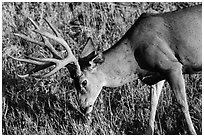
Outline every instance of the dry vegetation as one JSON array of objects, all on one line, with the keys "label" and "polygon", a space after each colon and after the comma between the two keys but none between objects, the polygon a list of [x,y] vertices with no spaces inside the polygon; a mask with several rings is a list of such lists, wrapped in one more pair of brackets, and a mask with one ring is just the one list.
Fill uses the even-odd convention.
[{"label": "dry vegetation", "polygon": [[[25,18],[30,17],[46,28],[49,28],[44,24],[43,18],[48,18],[57,27],[64,38],[70,46],[76,56],[80,53],[88,37],[92,38],[96,47],[102,52],[112,46],[130,27],[142,12],[165,12],[197,4],[198,3],[81,3],[2,3],[2,22],[3,26],[2,39],[2,89],[3,93],[2,102],[2,133],[5,134],[97,134],[143,134],[148,124],[150,108],[149,87],[143,84],[138,80],[118,88],[104,88],[98,98],[91,118],[84,117],[79,113],[75,96],[75,89],[69,76],[69,72],[65,69],[60,70],[58,73],[46,79],[36,79],[31,77],[22,79],[16,76],[25,72],[32,66],[12,60],[7,56],[11,54],[18,57],[22,57],[25,55],[31,55],[37,57],[49,56],[50,54],[41,47],[34,45],[14,36],[13,33],[23,33],[39,40],[39,36],[30,31],[33,27]],[[174,95],[170,89],[168,84],[166,83],[162,93],[158,107],[155,124],[155,134],[188,134],[187,126],[182,113],[178,106]],[[201,74],[196,75],[185,76],[190,113],[197,133],[202,135],[202,89],[201,85],[202,81]],[[57,50],[62,47],[56,45]]]}]

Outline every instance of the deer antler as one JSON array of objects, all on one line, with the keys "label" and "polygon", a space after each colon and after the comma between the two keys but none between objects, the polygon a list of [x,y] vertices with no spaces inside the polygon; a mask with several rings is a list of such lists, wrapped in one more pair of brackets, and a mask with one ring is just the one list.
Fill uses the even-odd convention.
[{"label": "deer antler", "polygon": [[[48,48],[51,53],[53,54],[53,58],[44,58],[26,57],[29,59],[22,59],[9,56],[10,57],[15,60],[32,64],[36,65],[35,66],[35,68],[29,71],[27,74],[23,75],[17,75],[20,77],[25,77],[30,76],[30,75],[35,77],[44,78],[52,75],[62,68],[66,66],[71,63],[74,63],[76,70],[76,75],[81,75],[81,70],[78,61],[73,54],[70,48],[66,42],[60,35],[50,22],[45,19],[45,20],[50,27],[54,33],[56,35],[54,35],[43,30],[39,28],[39,26],[30,18],[28,18],[32,23],[35,27],[35,30],[32,30],[35,32],[41,34],[41,36],[43,40],[43,42],[40,42],[33,39],[25,35],[21,34],[13,34],[24,39],[28,41],[39,45],[44,47]],[[66,57],[63,59],[55,49],[52,44],[51,44],[47,38],[53,39],[54,40],[61,44],[66,50],[67,52],[67,57]],[[55,68],[53,70],[46,74],[42,75],[37,75],[36,72],[47,68],[51,66],[55,64]]]}]

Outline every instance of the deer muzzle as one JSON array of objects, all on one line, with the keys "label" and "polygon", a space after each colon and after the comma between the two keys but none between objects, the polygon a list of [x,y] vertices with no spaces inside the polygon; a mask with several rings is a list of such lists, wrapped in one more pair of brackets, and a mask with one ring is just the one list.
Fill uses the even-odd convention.
[{"label": "deer muzzle", "polygon": [[93,105],[91,105],[84,107],[80,107],[80,109],[82,113],[87,115],[87,114],[91,113],[93,109]]}]

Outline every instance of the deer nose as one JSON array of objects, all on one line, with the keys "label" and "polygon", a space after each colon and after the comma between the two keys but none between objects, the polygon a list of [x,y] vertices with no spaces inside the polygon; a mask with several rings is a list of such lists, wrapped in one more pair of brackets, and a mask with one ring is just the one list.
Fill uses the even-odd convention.
[{"label": "deer nose", "polygon": [[88,114],[92,111],[93,107],[94,106],[90,105],[87,107],[81,107],[80,109],[83,114]]}]

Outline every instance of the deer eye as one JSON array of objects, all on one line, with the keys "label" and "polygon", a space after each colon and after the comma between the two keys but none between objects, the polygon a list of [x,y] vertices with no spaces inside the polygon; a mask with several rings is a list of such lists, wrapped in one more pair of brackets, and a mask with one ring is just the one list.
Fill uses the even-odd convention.
[{"label": "deer eye", "polygon": [[87,83],[87,80],[83,80],[81,84],[82,84],[83,87],[86,87]]}]

